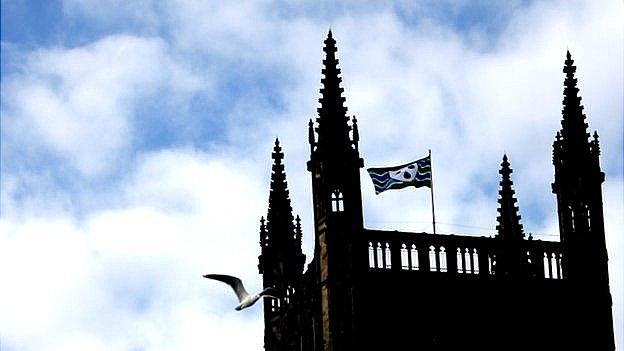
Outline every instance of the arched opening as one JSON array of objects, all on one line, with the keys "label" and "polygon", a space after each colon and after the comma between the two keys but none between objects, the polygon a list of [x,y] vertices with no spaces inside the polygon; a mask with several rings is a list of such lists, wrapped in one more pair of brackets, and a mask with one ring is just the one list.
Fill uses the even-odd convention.
[{"label": "arched opening", "polygon": [[378,242],[376,246],[376,257],[377,259],[375,268],[382,268],[384,265],[384,255],[383,248],[380,242]]},{"label": "arched opening", "polygon": [[409,255],[408,250],[406,246],[406,244],[402,244],[401,249],[401,266],[402,270],[409,270],[410,267],[409,262]]},{"label": "arched opening", "polygon": [[464,273],[465,271],[465,266],[464,257],[462,254],[462,249],[458,247],[456,255],[457,265],[457,272],[460,273]]},{"label": "arched opening", "polygon": [[473,262],[472,253],[470,249],[466,248],[464,253],[465,265],[465,273],[470,274],[474,273],[473,272],[472,264]]},{"label": "arched opening", "polygon": [[442,272],[447,272],[447,264],[446,251],[444,247],[442,246],[440,249],[439,255],[440,267],[439,271]]},{"label": "arched opening", "polygon": [[558,258],[556,254],[552,252],[551,257],[551,265],[553,265],[553,271],[552,278],[555,279],[560,279],[560,272]]},{"label": "arched opening", "polygon": [[411,247],[409,255],[410,255],[410,269],[413,270],[419,270],[419,266],[418,251],[414,243],[413,245],[412,243]]},{"label": "arched opening", "polygon": [[429,251],[430,271],[438,271],[436,250],[434,246],[430,246]]},{"label": "arched opening", "polygon": [[331,196],[331,200],[332,212],[343,212],[344,210],[344,200],[342,192],[337,189],[332,192]]},{"label": "arched opening", "polygon": [[543,259],[544,273],[544,277],[547,278],[552,278],[552,268],[550,259],[550,255],[548,253],[544,253]]},{"label": "arched opening", "polygon": [[473,272],[474,274],[478,274],[479,272],[479,267],[478,252],[476,248],[474,249],[472,249],[472,262]]}]

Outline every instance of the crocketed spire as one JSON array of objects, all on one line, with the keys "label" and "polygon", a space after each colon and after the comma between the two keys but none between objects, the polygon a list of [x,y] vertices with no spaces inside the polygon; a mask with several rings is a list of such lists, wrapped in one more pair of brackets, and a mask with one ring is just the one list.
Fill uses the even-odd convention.
[{"label": "crocketed spire", "polygon": [[345,99],[341,94],[345,91],[341,86],[340,70],[338,67],[338,60],[335,55],[337,50],[335,41],[330,30],[326,39],[324,49],[326,56],[323,61],[324,67],[321,71],[324,77],[320,80],[323,86],[320,90],[321,96],[319,100],[321,106],[316,110],[318,111],[317,124],[318,141],[316,145],[321,150],[329,149],[334,151],[346,149],[350,144],[349,134],[350,128],[348,124],[347,109],[344,105]]},{"label": "crocketed spire", "polygon": [[517,201],[515,197],[515,192],[513,189],[513,183],[511,179],[512,170],[508,161],[507,155],[503,155],[500,172],[502,179],[500,183],[499,198],[498,202],[499,206],[498,210],[499,214],[497,218],[498,225],[496,227],[499,237],[505,239],[522,239],[524,236],[522,223],[521,225],[520,222],[521,217],[518,213]]},{"label": "crocketed spire", "polygon": [[[589,150],[587,127],[586,119],[581,102],[581,98],[578,93],[577,80],[575,77],[576,67],[569,51],[568,50],[563,71],[566,75],[564,82],[564,94],[562,114],[561,146],[564,153],[568,155],[573,155],[581,164],[586,162]],[[561,155],[564,159],[571,159],[572,157]]]},{"label": "crocketed spire", "polygon": [[[286,177],[282,161],[284,157],[278,139],[276,139],[273,153],[272,154],[273,162],[271,180],[271,185],[269,199],[269,207],[267,217],[267,231],[269,234],[280,233],[289,234],[294,233],[293,217],[291,204],[287,187]],[[270,238],[274,241],[279,241],[284,240],[287,238]]]}]

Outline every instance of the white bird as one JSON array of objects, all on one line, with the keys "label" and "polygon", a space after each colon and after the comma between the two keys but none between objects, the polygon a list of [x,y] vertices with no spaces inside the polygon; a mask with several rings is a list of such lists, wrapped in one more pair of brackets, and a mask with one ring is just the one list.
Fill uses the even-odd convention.
[{"label": "white bird", "polygon": [[261,297],[266,296],[274,298],[279,298],[271,294],[276,293],[276,289],[272,287],[268,287],[264,289],[259,293],[254,295],[250,295],[243,286],[242,282],[239,278],[232,276],[228,275],[214,274],[207,274],[202,277],[206,278],[220,281],[229,285],[233,289],[237,296],[239,301],[239,305],[234,308],[238,311],[251,306],[257,302]]}]

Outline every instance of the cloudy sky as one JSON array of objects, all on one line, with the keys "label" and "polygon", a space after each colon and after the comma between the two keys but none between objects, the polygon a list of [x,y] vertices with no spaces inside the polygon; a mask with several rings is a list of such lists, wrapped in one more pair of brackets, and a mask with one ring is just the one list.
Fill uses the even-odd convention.
[{"label": "cloudy sky", "polygon": [[[257,270],[259,218],[267,211],[271,145],[277,136],[282,142],[294,210],[304,219],[304,251],[310,258],[312,249],[310,178],[304,167],[308,156],[307,120],[315,115],[321,76],[322,42],[330,25],[337,40],[349,113],[358,116],[361,138],[360,148],[367,167],[394,165],[422,157],[432,148],[439,232],[472,235],[493,235],[496,217],[498,172],[503,152],[509,156],[525,230],[541,240],[558,240],[555,200],[549,189],[552,181],[551,146],[560,122],[565,49],[572,51],[590,129],[600,132],[606,181],[603,188],[617,344],[624,348],[623,99],[623,6],[621,1],[408,1],[395,3],[372,1],[264,1],[236,2],[177,0],[82,0],[50,1],[2,0],[0,262],[0,349],[5,350],[259,350],[262,344],[261,305],[241,313],[234,311],[235,297],[226,287],[200,278],[205,272],[230,273],[243,277],[251,291],[262,286]],[[366,227],[431,232],[429,192],[407,189],[376,196],[367,175],[361,171]]]}]

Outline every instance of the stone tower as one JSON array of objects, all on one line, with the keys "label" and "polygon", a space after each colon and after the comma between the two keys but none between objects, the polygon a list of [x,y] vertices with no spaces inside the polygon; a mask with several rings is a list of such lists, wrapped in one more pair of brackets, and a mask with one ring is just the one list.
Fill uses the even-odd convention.
[{"label": "stone tower", "polygon": [[511,178],[512,170],[506,154],[501,162],[497,234],[493,237],[364,229],[360,177],[363,162],[357,145],[360,141],[357,119],[348,117],[336,52],[336,43],[330,30],[325,42],[318,116],[308,124],[310,158],[306,167],[311,174],[315,248],[312,259],[304,273],[300,221],[293,218],[282,161],[283,154],[277,140],[275,145],[267,221],[261,220],[260,237],[261,251],[259,268],[265,286],[274,286],[283,293],[278,300],[265,299],[265,350],[331,351],[376,349],[381,350],[494,350],[517,349],[533,350],[614,349],[613,325],[609,287],[601,188],[604,177],[599,164],[599,146],[597,133],[590,141],[574,74],[576,69],[569,53],[565,62],[565,73],[562,128],[553,144],[554,184],[560,228],[560,241],[541,241],[525,236]]}]

